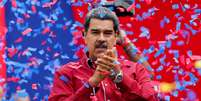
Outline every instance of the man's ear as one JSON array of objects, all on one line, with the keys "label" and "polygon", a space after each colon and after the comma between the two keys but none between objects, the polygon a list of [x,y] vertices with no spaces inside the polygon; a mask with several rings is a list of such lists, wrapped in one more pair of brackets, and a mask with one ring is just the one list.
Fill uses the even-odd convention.
[{"label": "man's ear", "polygon": [[120,31],[118,29],[115,33],[115,36],[118,37],[120,33]]},{"label": "man's ear", "polygon": [[86,32],[84,31],[82,31],[82,36],[86,45],[87,42],[86,41]]},{"label": "man's ear", "polygon": [[82,30],[82,36],[85,37],[85,33],[86,35],[85,31]]}]

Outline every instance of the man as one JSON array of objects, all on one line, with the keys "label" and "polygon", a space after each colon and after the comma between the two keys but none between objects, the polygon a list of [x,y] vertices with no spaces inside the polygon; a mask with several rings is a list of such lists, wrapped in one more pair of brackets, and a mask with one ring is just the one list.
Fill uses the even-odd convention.
[{"label": "man", "polygon": [[[67,64],[62,67],[57,71],[56,70],[53,86],[51,93],[49,97],[49,101],[117,101],[150,100],[154,101],[157,100],[155,96],[155,91],[154,93],[153,85],[149,77],[149,75],[145,68],[141,64],[130,62],[132,61],[118,59],[117,56],[115,47],[117,38],[117,34],[119,33],[119,24],[117,16],[113,12],[106,8],[102,7],[98,7],[90,11],[87,15],[85,23],[85,31],[84,36],[86,44],[88,51],[79,61],[75,62],[71,62]],[[129,44],[125,42],[125,45]]]}]

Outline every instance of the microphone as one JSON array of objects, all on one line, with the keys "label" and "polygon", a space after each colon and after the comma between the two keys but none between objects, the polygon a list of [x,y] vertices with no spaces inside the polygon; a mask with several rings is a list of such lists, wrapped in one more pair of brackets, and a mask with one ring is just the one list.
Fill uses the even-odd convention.
[{"label": "microphone", "polygon": [[87,62],[90,67],[93,67],[93,63],[91,59],[88,59]]}]

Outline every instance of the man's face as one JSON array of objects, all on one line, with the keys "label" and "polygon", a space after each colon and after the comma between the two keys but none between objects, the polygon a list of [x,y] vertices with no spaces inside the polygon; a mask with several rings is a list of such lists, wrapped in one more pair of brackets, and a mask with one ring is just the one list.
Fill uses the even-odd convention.
[{"label": "man's face", "polygon": [[87,32],[84,34],[86,34],[85,37],[85,41],[87,46],[89,50],[89,57],[92,58],[100,58],[98,57],[103,56],[107,49],[112,49],[116,43],[116,37],[115,33],[116,34],[114,30],[114,25],[112,20],[103,20],[94,18],[93,17],[90,21],[89,27]]}]

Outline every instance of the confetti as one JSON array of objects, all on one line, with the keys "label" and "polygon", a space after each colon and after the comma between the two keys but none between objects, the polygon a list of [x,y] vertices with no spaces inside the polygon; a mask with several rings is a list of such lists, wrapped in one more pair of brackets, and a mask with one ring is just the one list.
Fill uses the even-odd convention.
[{"label": "confetti", "polygon": [[147,28],[142,26],[140,29],[141,31],[141,35],[140,33],[139,37],[146,37],[148,40],[150,38],[150,34],[148,29]]},{"label": "confetti", "polygon": [[196,95],[194,91],[188,90],[187,91],[187,100],[194,101],[198,100]]},{"label": "confetti", "polygon": [[[30,93],[31,100],[47,100],[53,80],[53,75],[60,66],[72,60],[76,60],[82,56],[78,51],[82,50],[87,53],[88,49],[84,47],[84,42],[82,38],[81,30],[84,28],[83,23],[86,11],[91,9],[96,6],[101,4],[99,1],[87,0],[80,1],[72,0],[61,1],[57,0],[48,1],[48,0],[43,1],[35,0],[23,2],[19,0],[14,0],[7,2],[9,0],[2,0],[0,3],[0,7],[5,7],[6,11],[6,22],[7,28],[0,27],[0,33],[2,29],[6,34],[6,50],[4,58],[6,62],[7,72],[7,78],[6,80],[10,89],[6,89],[8,92],[8,99],[11,94],[16,92],[11,89],[18,89],[25,88],[25,92]],[[144,58],[139,59],[138,62],[150,61],[151,66],[146,69],[156,72],[158,73],[153,76],[154,80],[161,81],[161,92],[165,100],[169,101],[175,98],[186,100],[196,100],[199,94],[194,90],[194,86],[199,87],[197,83],[201,75],[200,64],[201,57],[200,54],[194,53],[195,49],[189,46],[195,37],[197,37],[200,33],[200,16],[201,10],[198,2],[180,2],[174,1],[174,2],[163,0],[156,3],[151,0],[144,0],[140,1],[136,1],[126,10],[130,11],[134,10],[133,15],[120,21],[131,41],[137,46],[132,48],[133,56],[137,53],[141,51]],[[166,82],[167,75],[164,72],[172,73],[167,77],[172,78],[173,82]],[[65,82],[69,82],[68,78],[64,77],[60,78]],[[118,54],[120,58],[127,59],[127,57],[121,54]],[[181,94],[189,91],[184,99]],[[0,49],[2,49],[4,45],[2,44],[0,38]],[[75,7],[75,9],[72,13],[71,8]],[[0,79],[0,83],[6,79]],[[192,99],[188,98],[192,95]],[[104,0],[102,3],[108,1]],[[84,8],[86,4],[88,7]],[[11,85],[18,85],[16,87]]]},{"label": "confetti", "polygon": [[159,71],[163,70],[163,66],[159,66],[156,70],[157,72],[161,72]]},{"label": "confetti", "polygon": [[159,55],[164,53],[165,48],[163,47],[161,47],[154,56],[155,58],[159,56]]},{"label": "confetti", "polygon": [[22,32],[22,35],[26,35],[31,32],[32,32],[32,29],[30,28],[28,28]]},{"label": "confetti", "polygon": [[173,4],[172,7],[173,10],[179,9],[179,5],[177,4]]}]

